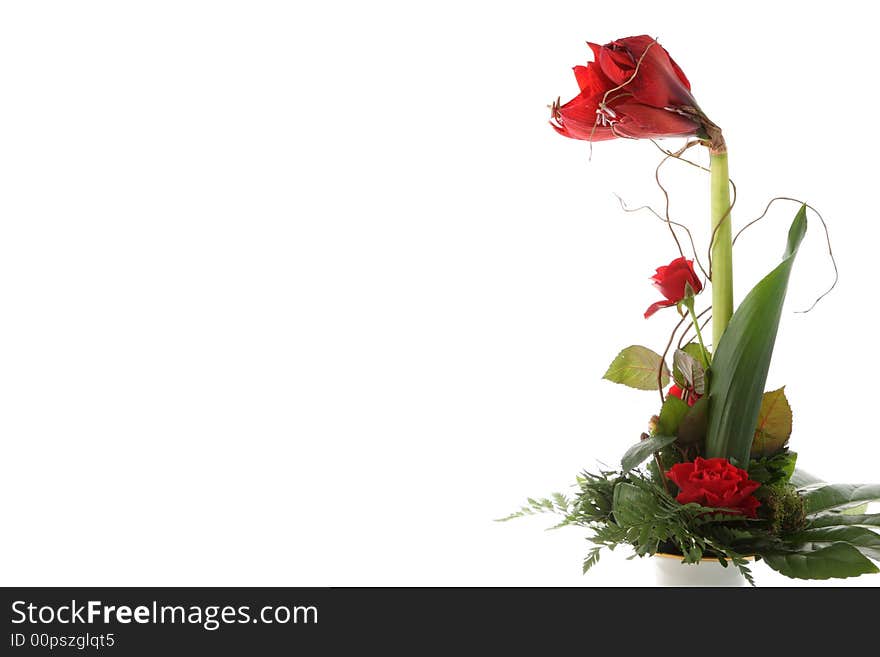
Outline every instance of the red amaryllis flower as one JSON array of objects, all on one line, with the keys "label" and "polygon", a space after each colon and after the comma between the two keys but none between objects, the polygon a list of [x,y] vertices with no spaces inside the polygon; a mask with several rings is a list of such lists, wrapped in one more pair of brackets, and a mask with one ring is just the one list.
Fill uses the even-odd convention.
[{"label": "red amaryllis flower", "polygon": [[693,260],[687,260],[684,256],[674,260],[667,266],[658,267],[655,274],[651,279],[654,285],[667,299],[652,304],[643,315],[648,318],[661,308],[674,306],[685,297],[687,283],[697,295],[702,289],[702,285],[697,276],[693,266]]},{"label": "red amaryllis flower", "polygon": [[644,35],[619,39],[603,46],[587,43],[594,53],[594,61],[585,66],[574,66],[574,74],[581,90],[579,95],[564,105],[553,103],[551,125],[561,134],[570,138],[593,141],[608,140],[616,137],[649,138],[692,136],[703,134],[704,117],[690,91],[690,83],[683,72],[656,39]]},{"label": "red amaryllis flower", "polygon": [[683,389],[674,383],[669,389],[667,394],[678,398],[684,400],[686,399],[688,406],[692,407],[701,396],[695,392],[692,388]]},{"label": "red amaryllis flower", "polygon": [[730,514],[740,514],[752,518],[756,517],[756,511],[761,502],[752,495],[760,487],[760,483],[750,480],[746,471],[732,465],[727,459],[721,458],[704,459],[698,456],[694,462],[675,464],[665,475],[681,489],[675,500],[683,504],[696,503],[710,507],[729,509]]}]

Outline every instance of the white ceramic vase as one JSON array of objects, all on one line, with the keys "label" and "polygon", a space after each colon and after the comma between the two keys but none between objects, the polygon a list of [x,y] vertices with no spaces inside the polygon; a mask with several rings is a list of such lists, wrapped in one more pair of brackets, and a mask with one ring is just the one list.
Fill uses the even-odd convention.
[{"label": "white ceramic vase", "polygon": [[688,564],[682,563],[682,559],[679,555],[656,554],[653,558],[655,571],[656,585],[666,587],[737,587],[746,586],[747,582],[737,567],[728,561],[726,568],[717,559],[705,558],[696,564]]}]

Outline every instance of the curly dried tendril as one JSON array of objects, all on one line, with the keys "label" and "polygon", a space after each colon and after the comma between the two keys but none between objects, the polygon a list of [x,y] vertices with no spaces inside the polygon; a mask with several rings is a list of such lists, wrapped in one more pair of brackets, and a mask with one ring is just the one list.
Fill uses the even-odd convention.
[{"label": "curly dried tendril", "polygon": [[819,295],[809,307],[804,310],[795,311],[796,313],[801,314],[807,313],[814,309],[820,301],[832,291],[836,286],[839,280],[839,272],[835,257],[833,253],[828,226],[822,215],[812,206],[798,199],[790,197],[778,196],[770,200],[767,204],[763,212],[756,218],[750,221],[737,232],[732,241],[734,245],[742,233],[765,217],[773,204],[778,201],[790,201],[804,206],[815,214],[822,224],[825,235],[827,247],[827,251],[831,262],[834,274],[834,278],[829,288]]}]

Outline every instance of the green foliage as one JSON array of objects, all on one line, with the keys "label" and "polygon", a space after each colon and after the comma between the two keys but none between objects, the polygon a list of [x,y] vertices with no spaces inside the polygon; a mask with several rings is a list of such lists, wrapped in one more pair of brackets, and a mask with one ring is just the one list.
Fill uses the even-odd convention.
[{"label": "green foliage", "polygon": [[563,494],[559,493],[553,493],[550,498],[527,498],[527,504],[522,506],[519,510],[512,513],[507,516],[497,519],[498,522],[505,522],[513,519],[522,517],[549,513],[567,515],[569,510],[569,502]]},{"label": "green foliage", "polygon": [[777,390],[764,393],[761,405],[751,450],[752,457],[770,455],[780,451],[788,440],[792,431],[792,411],[789,403],[784,393],[784,387]]},{"label": "green foliage", "polygon": [[603,523],[586,523],[595,530],[591,541],[598,545],[612,548],[623,543],[631,545],[638,556],[652,555],[662,547],[681,553],[685,562],[694,564],[707,555],[729,560],[750,579],[747,561],[739,551],[715,534],[720,531],[726,540],[731,541],[732,530],[727,526],[748,524],[742,517],[721,514],[696,504],[683,505],[674,500],[662,487],[634,470],[624,479],[617,481],[614,490],[612,517]]},{"label": "green foliage", "polygon": [[781,482],[788,482],[792,479],[795,469],[797,454],[786,449],[772,456],[753,458],[750,463],[748,470],[750,479],[765,484],[773,484]]},{"label": "green foliage", "polygon": [[658,390],[658,372],[660,386],[665,387],[669,382],[670,376],[669,371],[661,356],[644,346],[633,345],[622,350],[614,359],[603,377],[608,380],[634,388],[644,390]]},{"label": "green foliage", "polygon": [[666,436],[656,435],[643,440],[629,448],[622,458],[621,466],[624,473],[628,472],[642,463],[656,452],[658,452],[676,440],[675,436]]},{"label": "green foliage", "polygon": [[[757,493],[762,502],[759,519],[751,519],[695,504],[680,504],[664,486],[670,483],[659,477],[653,460],[649,465],[650,475],[636,469],[625,472],[603,471],[597,474],[584,473],[577,478],[576,492],[569,496],[557,493],[546,498],[529,499],[526,506],[504,519],[547,513],[562,517],[554,528],[570,525],[588,528],[592,533],[587,539],[594,545],[583,560],[584,573],[598,563],[601,549],[626,544],[631,546],[637,556],[652,555],[659,551],[680,554],[684,563],[694,563],[710,556],[737,567],[752,582],[746,554],[762,558],[772,568],[789,577],[817,579],[848,577],[879,571],[871,559],[880,561],[880,536],[869,528],[880,526],[880,514],[847,514],[842,510],[880,495],[880,486],[827,485],[801,493],[787,479],[794,470],[795,455],[787,451],[753,461],[750,476],[763,478],[767,483]],[[668,467],[675,451],[667,448],[659,452],[664,469]]]},{"label": "green foliage", "polygon": [[763,393],[791,270],[798,249],[806,231],[806,207],[802,205],[789,230],[787,248],[781,264],[756,285],[737,309],[716,348],[712,363],[708,427],[705,452],[708,457],[722,457],[741,467],[748,464]]}]

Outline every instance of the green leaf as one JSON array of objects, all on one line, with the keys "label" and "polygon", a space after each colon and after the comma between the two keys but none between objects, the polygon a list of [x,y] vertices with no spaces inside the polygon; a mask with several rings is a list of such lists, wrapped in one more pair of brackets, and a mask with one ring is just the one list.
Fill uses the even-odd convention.
[{"label": "green leaf", "polygon": [[698,360],[683,350],[675,350],[673,357],[673,364],[674,372],[680,375],[686,387],[692,388],[697,394],[702,395],[705,393],[705,372]]},{"label": "green leaf", "polygon": [[668,395],[661,409],[656,433],[660,435],[673,436],[677,436],[681,420],[685,417],[689,410],[687,403],[672,395]]},{"label": "green leaf", "polygon": [[632,484],[620,482],[614,488],[612,509],[615,521],[620,527],[627,528],[644,524],[650,521],[653,516],[651,512],[654,506],[654,498],[649,492]]},{"label": "green leaf", "polygon": [[603,377],[608,380],[634,388],[644,390],[658,390],[658,372],[660,375],[660,388],[665,387],[669,382],[670,374],[667,366],[662,361],[662,357],[646,347],[634,345],[622,350],[613,361]]},{"label": "green leaf", "polygon": [[676,440],[676,436],[670,436],[658,435],[643,440],[629,448],[622,458],[621,465],[624,473],[628,472],[639,465],[654,454],[670,444]]},{"label": "green leaf", "polygon": [[815,528],[845,526],[875,526],[880,527],[880,514],[857,514],[855,515],[843,512],[828,512],[818,514],[809,521],[808,528]]},{"label": "green leaf", "polygon": [[706,443],[706,457],[723,457],[742,467],[747,466],[771,358],[791,270],[798,249],[806,231],[806,206],[802,206],[795,218],[789,231],[787,247],[782,263],[756,285],[737,309],[716,348],[712,363],[712,376],[709,397],[709,422]]},{"label": "green leaf", "polygon": [[705,439],[708,421],[708,399],[702,396],[680,421],[677,433],[678,442],[683,445],[688,445],[701,443]]},{"label": "green leaf", "polygon": [[786,537],[786,542],[793,544],[802,544],[805,549],[815,550],[832,543],[843,542],[854,546],[864,555],[872,559],[880,560],[880,535],[868,528],[856,526],[834,526],[836,527],[817,528],[801,531]]},{"label": "green leaf", "polygon": [[860,503],[880,500],[880,484],[834,484],[824,486],[805,492],[803,496],[805,507],[805,512],[809,515],[824,511],[850,506]]},{"label": "green leaf", "polygon": [[813,551],[808,551],[762,555],[768,566],[786,576],[801,579],[817,579],[844,578],[879,572],[878,568],[855,547],[847,543],[838,542]]},{"label": "green leaf", "polygon": [[783,387],[777,390],[764,393],[759,413],[758,420],[751,449],[751,456],[764,456],[773,454],[781,450],[790,437],[792,430],[792,412]]}]

